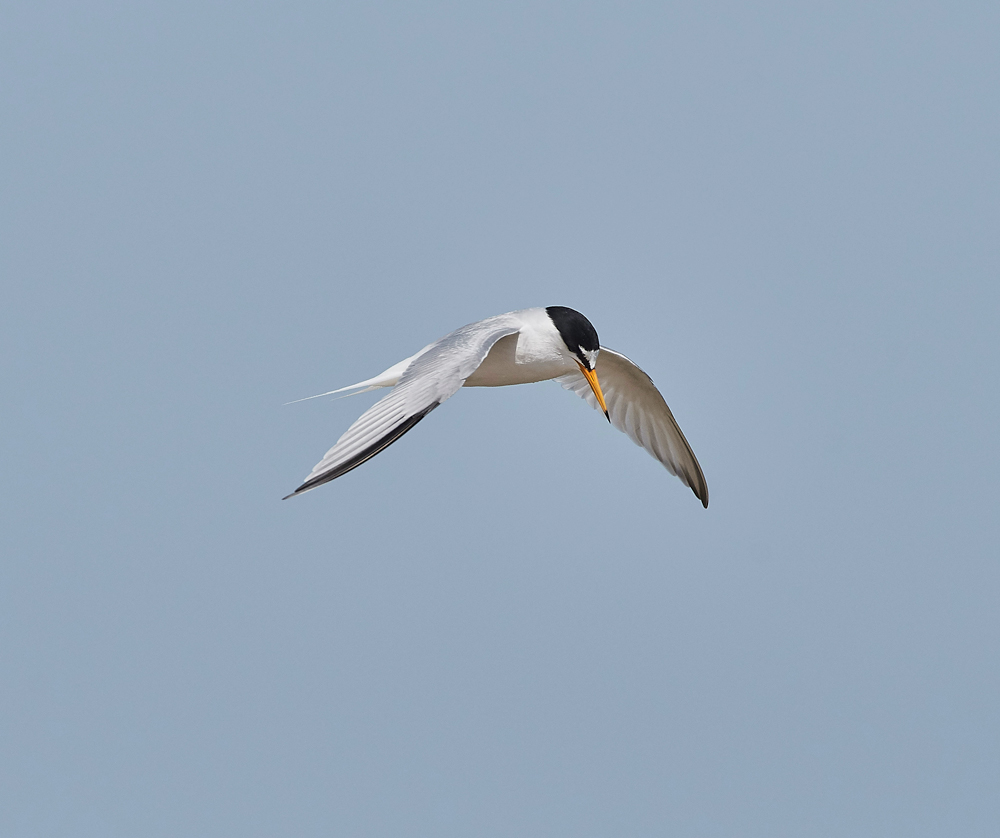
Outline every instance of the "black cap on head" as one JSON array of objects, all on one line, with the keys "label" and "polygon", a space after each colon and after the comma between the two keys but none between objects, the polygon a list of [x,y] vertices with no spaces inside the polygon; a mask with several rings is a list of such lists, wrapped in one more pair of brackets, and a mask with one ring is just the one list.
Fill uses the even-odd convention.
[{"label": "black cap on head", "polygon": [[589,369],[590,364],[583,352],[592,353],[600,349],[599,339],[595,328],[587,318],[577,311],[567,307],[559,306],[549,306],[546,311],[568,349],[580,358],[581,362]]}]

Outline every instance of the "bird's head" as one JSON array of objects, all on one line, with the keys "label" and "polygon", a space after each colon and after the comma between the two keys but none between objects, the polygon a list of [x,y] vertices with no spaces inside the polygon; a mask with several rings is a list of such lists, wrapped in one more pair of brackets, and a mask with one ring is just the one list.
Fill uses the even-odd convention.
[{"label": "bird's head", "polygon": [[576,310],[561,306],[549,306],[545,310],[566,347],[576,360],[581,372],[585,376],[606,416],[610,420],[606,403],[597,378],[596,367],[600,346],[598,335],[595,328],[587,318]]}]

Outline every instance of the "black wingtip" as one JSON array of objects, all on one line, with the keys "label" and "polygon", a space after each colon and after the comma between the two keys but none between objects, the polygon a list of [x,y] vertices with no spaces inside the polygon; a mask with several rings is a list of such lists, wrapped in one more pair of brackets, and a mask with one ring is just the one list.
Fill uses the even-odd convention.
[{"label": "black wingtip", "polygon": [[429,413],[441,403],[435,402],[411,416],[398,425],[381,438],[375,441],[372,445],[349,460],[330,470],[306,481],[283,500],[303,493],[343,475],[364,463],[394,442],[411,429]]}]

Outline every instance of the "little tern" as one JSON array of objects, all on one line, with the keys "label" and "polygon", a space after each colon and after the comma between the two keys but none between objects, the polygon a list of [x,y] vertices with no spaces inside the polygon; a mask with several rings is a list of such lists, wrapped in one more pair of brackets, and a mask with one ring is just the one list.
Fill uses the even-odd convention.
[{"label": "little tern", "polygon": [[603,412],[610,422],[653,456],[692,490],[707,509],[708,487],[700,465],[666,403],[648,375],[624,355],[600,345],[596,329],[584,315],[564,306],[509,311],[462,327],[370,379],[320,396],[390,387],[391,391],[358,418],[308,475],[302,485],[284,499],[303,494],[358,467],[404,435],[434,409],[464,386],[505,386],[554,379]]}]

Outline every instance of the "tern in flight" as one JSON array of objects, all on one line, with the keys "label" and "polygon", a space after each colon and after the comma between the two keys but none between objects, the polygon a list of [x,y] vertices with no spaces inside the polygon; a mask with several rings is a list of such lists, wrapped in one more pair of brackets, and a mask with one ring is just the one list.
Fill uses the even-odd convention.
[{"label": "tern in flight", "polygon": [[700,465],[666,403],[648,375],[624,355],[600,345],[596,330],[584,315],[564,306],[519,310],[485,319],[458,329],[370,379],[320,395],[392,387],[391,391],[356,420],[289,497],[303,494],[358,467],[404,435],[433,410],[464,386],[504,386],[554,379],[604,412],[610,422],[653,456],[692,490],[706,509],[709,501],[708,487]]}]

